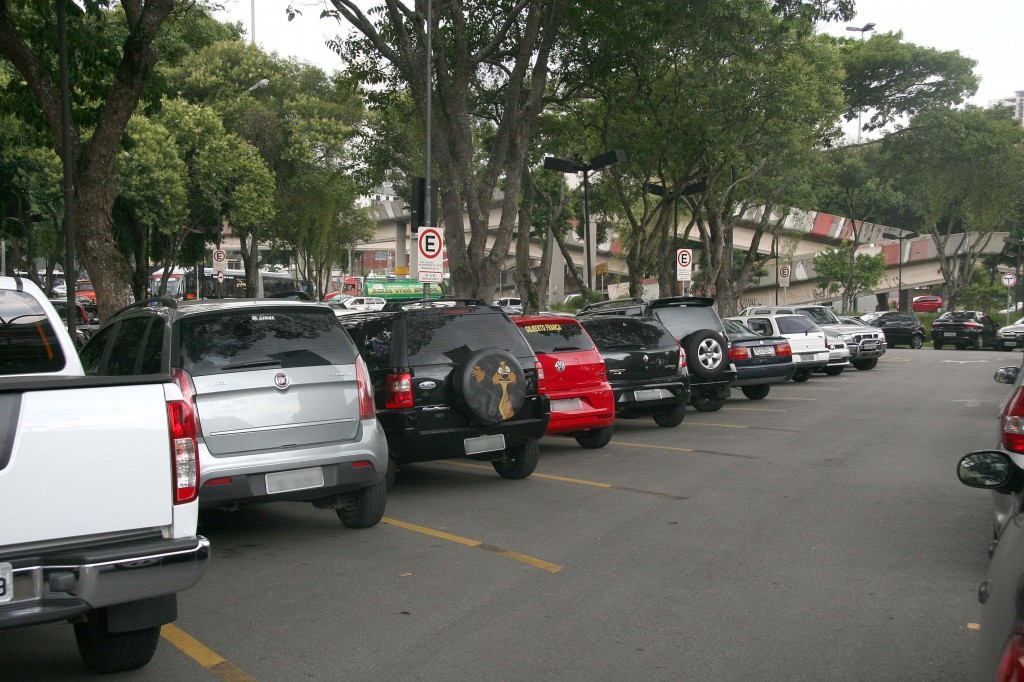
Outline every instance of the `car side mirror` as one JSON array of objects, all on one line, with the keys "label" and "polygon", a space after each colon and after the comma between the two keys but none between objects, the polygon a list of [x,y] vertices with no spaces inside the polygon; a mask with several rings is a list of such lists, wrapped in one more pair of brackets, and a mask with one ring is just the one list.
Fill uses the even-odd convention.
[{"label": "car side mirror", "polygon": [[1020,371],[1020,367],[1012,366],[1008,366],[1006,367],[1002,367],[996,370],[993,377],[997,383],[1010,384],[1015,384],[1019,376]]},{"label": "car side mirror", "polygon": [[958,466],[958,477],[966,486],[991,489],[1004,487],[1010,480],[1013,473],[1013,463],[1005,452],[994,450],[976,451],[962,457]]}]

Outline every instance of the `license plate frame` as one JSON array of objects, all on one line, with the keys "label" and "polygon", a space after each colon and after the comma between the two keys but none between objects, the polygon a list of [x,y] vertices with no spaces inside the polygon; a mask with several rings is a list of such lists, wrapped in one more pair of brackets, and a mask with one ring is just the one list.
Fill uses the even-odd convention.
[{"label": "license plate frame", "polygon": [[583,410],[582,399],[578,398],[571,398],[555,399],[551,400],[551,413],[575,412]]},{"label": "license plate frame", "polygon": [[634,400],[638,402],[657,400],[666,397],[663,389],[646,389],[642,390],[638,390],[634,391]]},{"label": "license plate frame", "polygon": [[268,494],[275,494],[315,488],[324,486],[323,468],[319,467],[269,473],[265,475],[265,483]]},{"label": "license plate frame", "polygon": [[11,563],[4,562],[0,562],[0,603],[12,602],[14,598],[14,584],[13,567]]},{"label": "license plate frame", "polygon": [[958,333],[954,332],[950,332],[948,331],[943,333],[944,337],[956,337]]},{"label": "license plate frame", "polygon": [[466,455],[470,455],[479,454],[487,452],[496,452],[506,450],[504,434],[494,434],[468,438],[464,439],[464,450]]},{"label": "license plate frame", "polygon": [[769,346],[756,346],[752,348],[753,355],[760,356],[771,356],[775,354],[773,347]]}]

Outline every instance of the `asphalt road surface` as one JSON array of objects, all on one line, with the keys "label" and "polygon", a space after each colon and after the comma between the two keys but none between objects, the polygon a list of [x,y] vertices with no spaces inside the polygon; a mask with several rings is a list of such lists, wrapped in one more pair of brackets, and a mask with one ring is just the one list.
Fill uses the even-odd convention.
[{"label": "asphalt road surface", "polygon": [[[965,680],[978,632],[977,586],[984,576],[991,530],[989,494],[959,485],[954,468],[961,454],[995,444],[997,407],[1010,388],[991,380],[997,366],[1020,365],[1021,353],[890,349],[876,369],[778,386],[762,401],[747,401],[738,390],[719,413],[689,412],[679,428],[658,428],[651,419],[619,421],[612,443],[601,451],[583,450],[570,438],[546,438],[536,475],[521,481],[502,480],[488,464],[457,459],[409,467],[400,473],[383,524],[368,530],[346,530],[332,513],[292,502],[203,515],[200,531],[211,539],[214,559],[201,584],[179,597],[179,620],[167,628],[152,664],[117,680],[742,680]],[[0,633],[0,679],[70,679],[90,678],[79,661],[71,627],[57,624]]]}]

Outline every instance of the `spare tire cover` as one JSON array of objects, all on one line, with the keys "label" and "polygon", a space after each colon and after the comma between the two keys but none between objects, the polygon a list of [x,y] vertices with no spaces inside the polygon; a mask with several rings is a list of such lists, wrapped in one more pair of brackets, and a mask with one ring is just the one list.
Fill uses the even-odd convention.
[{"label": "spare tire cover", "polygon": [[493,425],[512,418],[523,407],[528,391],[527,381],[520,364],[514,355],[502,349],[491,348],[476,351],[455,369],[452,375],[452,383],[457,404],[468,416],[485,425]]}]

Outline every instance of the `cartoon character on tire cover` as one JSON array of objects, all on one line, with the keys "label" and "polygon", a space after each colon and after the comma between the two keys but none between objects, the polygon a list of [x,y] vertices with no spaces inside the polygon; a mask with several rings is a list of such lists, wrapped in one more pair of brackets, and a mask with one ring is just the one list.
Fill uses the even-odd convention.
[{"label": "cartoon character on tire cover", "polygon": [[[498,385],[501,389],[501,398],[497,405],[497,411],[503,419],[509,419],[513,417],[515,413],[508,395],[508,386],[517,382],[517,376],[507,364],[504,360],[501,360],[497,369],[491,378],[492,385]],[[471,374],[476,380],[478,384],[482,384],[487,375],[479,365],[472,367]]]}]

